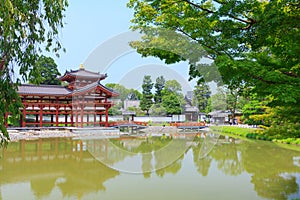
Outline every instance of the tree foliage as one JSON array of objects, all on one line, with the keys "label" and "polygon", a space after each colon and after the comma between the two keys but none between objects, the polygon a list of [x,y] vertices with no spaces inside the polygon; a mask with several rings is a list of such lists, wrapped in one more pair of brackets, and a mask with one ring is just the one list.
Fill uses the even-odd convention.
[{"label": "tree foliage", "polygon": [[226,93],[224,89],[220,87],[217,88],[217,93],[213,94],[210,98],[211,103],[210,107],[211,105],[211,110],[227,110],[227,102]]},{"label": "tree foliage", "polygon": [[104,85],[109,88],[110,88],[119,93],[118,99],[119,97],[122,101],[127,100],[140,100],[142,95],[139,91],[131,88],[131,89],[126,88],[125,86],[117,83],[108,83]]},{"label": "tree foliage", "polygon": [[127,100],[141,100],[142,96],[142,94],[137,90],[133,89],[129,89],[127,97]]},{"label": "tree foliage", "polygon": [[38,73],[34,66],[39,54],[44,49],[55,52],[57,54],[61,47],[58,37],[59,29],[63,27],[63,22],[64,12],[68,4],[67,0],[36,0],[28,1],[6,0],[1,0],[0,13],[0,85],[1,89],[0,114],[0,128],[4,136],[1,135],[1,143],[6,141],[9,138],[4,125],[4,117],[5,113],[10,113],[11,117],[15,120],[19,113],[18,111],[21,105],[17,92],[17,85],[20,84],[21,80],[15,76],[17,72],[24,81],[26,81],[28,77],[28,71],[32,71],[31,74]]},{"label": "tree foliage", "polygon": [[167,91],[163,91],[162,101],[162,105],[164,108],[167,115],[180,114],[182,113],[182,106],[179,97],[173,92]]},{"label": "tree foliage", "polygon": [[192,102],[193,100],[193,105],[197,106],[199,111],[201,112],[205,112],[207,111],[208,101],[209,98],[211,93],[207,84],[203,83],[200,83],[196,85],[193,91],[193,97]]},{"label": "tree foliage", "polygon": [[29,83],[33,84],[37,84],[56,85],[60,85],[61,83],[61,81],[57,78],[61,75],[53,58],[44,56],[40,56],[35,64],[35,69],[37,73],[31,73],[33,72],[32,70],[30,74],[29,72]]},{"label": "tree foliage", "polygon": [[[163,59],[167,63],[172,63],[187,59],[190,64],[190,78],[199,77],[203,79],[209,77],[210,73],[203,74],[203,68],[207,67],[197,63],[204,55],[213,60],[216,67],[222,78],[222,82],[230,86],[242,84],[251,88],[252,92],[263,98],[271,95],[273,99],[270,106],[274,108],[278,106],[290,110],[283,117],[297,116],[297,109],[288,109],[300,107],[300,45],[300,22],[300,2],[295,0],[283,0],[265,1],[249,0],[245,1],[229,0],[195,1],[185,0],[181,1],[173,0],[168,1],[152,0],[130,0],[128,6],[135,10],[132,29],[140,29],[145,35],[141,41],[132,43],[133,47],[144,56],[155,56]],[[159,28],[171,30],[180,35],[186,36],[191,43],[196,43],[202,46],[207,54],[200,53],[195,49],[191,49],[177,37],[166,37],[162,31],[149,31],[149,28]],[[166,47],[177,47],[181,50],[170,50]],[[192,56],[186,56],[185,52],[189,52]],[[300,121],[299,114],[296,121]],[[164,48],[155,48],[159,46]]]},{"label": "tree foliage", "polygon": [[181,93],[182,89],[181,85],[175,80],[169,80],[167,81],[166,81],[164,89],[162,91],[162,106],[164,107],[166,114],[171,115],[176,114],[180,114],[182,113],[185,102],[183,94]]},{"label": "tree foliage", "polygon": [[267,106],[268,104],[271,100],[269,97],[269,99],[267,98],[263,99],[259,97],[255,94],[252,94],[248,99],[247,104],[246,102],[242,109],[243,116],[242,117],[243,123],[249,124],[252,125],[267,125],[269,124],[268,120],[270,113],[270,107]]},{"label": "tree foliage", "polygon": [[165,85],[165,80],[163,76],[159,76],[161,77],[157,77],[156,81],[154,86],[156,90],[155,91],[154,100],[156,104],[158,104],[162,102],[162,95],[161,93]]},{"label": "tree foliage", "polygon": [[149,114],[149,110],[153,104],[152,97],[153,99],[153,95],[151,91],[153,87],[153,82],[152,84],[151,76],[147,75],[145,76],[144,77],[142,87],[142,98],[140,103],[140,107],[144,112],[145,110],[148,116]]}]

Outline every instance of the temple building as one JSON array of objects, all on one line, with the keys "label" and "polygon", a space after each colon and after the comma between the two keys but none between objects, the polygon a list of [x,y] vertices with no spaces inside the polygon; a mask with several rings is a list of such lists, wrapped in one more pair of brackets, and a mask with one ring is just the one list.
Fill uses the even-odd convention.
[{"label": "temple building", "polygon": [[24,107],[21,110],[23,114],[20,121],[20,127],[33,126],[41,127],[44,126],[72,126],[76,127],[93,126],[108,126],[108,109],[114,105],[110,99],[112,97],[118,96],[119,94],[101,84],[101,81],[105,79],[108,75],[92,72],[84,69],[83,65],[77,70],[66,71],[64,75],[59,78],[62,82],[66,82],[67,86],[49,85],[40,85],[24,84],[18,87],[18,91]]}]

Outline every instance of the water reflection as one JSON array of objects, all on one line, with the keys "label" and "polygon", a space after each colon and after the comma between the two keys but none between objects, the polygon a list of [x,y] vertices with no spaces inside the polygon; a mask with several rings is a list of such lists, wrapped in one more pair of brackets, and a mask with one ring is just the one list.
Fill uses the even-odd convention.
[{"label": "water reflection", "polygon": [[[28,141],[24,140],[19,143],[10,143],[7,149],[3,151],[0,166],[1,171],[0,182],[0,186],[18,183],[30,183],[30,187],[33,194],[36,198],[48,197],[52,191],[56,189],[60,189],[62,197],[75,197],[79,198],[86,193],[101,191],[105,190],[103,183],[109,179],[116,177],[120,172],[113,170],[98,162],[86,151],[77,147],[82,145],[82,141],[74,141],[71,139],[60,139],[41,139],[37,141]],[[17,196],[21,200],[22,194],[13,194]]]},{"label": "water reflection", "polygon": [[[113,180],[118,182],[118,177],[122,177],[122,172],[110,168],[103,164],[99,160],[111,166],[121,167],[126,165],[129,169],[131,164],[135,166],[142,172],[145,181],[152,180],[156,177],[168,179],[169,175],[175,176],[173,181],[181,181],[180,172],[187,176],[193,173],[191,169],[191,163],[199,175],[208,180],[215,174],[220,172],[230,177],[238,177],[245,173],[250,176],[250,183],[243,182],[239,184],[252,184],[257,195],[262,198],[273,199],[288,199],[299,197],[300,168],[299,163],[299,152],[279,148],[274,144],[262,142],[244,142],[230,138],[220,137],[215,145],[215,138],[213,134],[209,139],[198,137],[163,137],[126,138],[90,140],[76,140],[68,138],[44,139],[32,141],[24,141],[9,144],[8,149],[2,151],[2,156],[0,160],[0,199],[17,198],[23,198],[22,194],[14,193],[14,189],[19,188],[22,183],[30,186],[29,196],[40,199],[47,198],[75,198],[79,199],[90,194],[102,194],[107,188],[106,184]],[[203,148],[211,150],[204,157]],[[198,182],[197,178],[192,175],[191,182]],[[182,166],[189,165],[188,170]],[[180,192],[175,189],[171,193]],[[133,176],[126,176],[127,180]],[[192,158],[188,157],[190,151]]]}]

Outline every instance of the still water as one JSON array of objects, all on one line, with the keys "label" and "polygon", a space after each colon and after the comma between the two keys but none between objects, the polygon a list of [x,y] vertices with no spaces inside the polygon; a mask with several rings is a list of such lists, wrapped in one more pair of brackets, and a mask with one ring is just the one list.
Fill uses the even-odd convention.
[{"label": "still water", "polygon": [[281,148],[269,142],[243,141],[221,136],[212,135],[191,137],[183,135],[171,138],[164,136],[160,137],[118,138],[111,139],[83,138],[61,138],[26,140],[14,143],[10,143],[7,149],[1,151],[0,158],[0,199],[83,199],[132,200],[136,199],[151,200],[167,199],[171,200],[225,199],[300,199],[300,152]]}]

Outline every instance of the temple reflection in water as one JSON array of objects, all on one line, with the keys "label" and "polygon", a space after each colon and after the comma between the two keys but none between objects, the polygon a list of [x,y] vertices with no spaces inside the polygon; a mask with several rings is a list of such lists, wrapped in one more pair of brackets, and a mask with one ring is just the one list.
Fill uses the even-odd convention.
[{"label": "temple reflection in water", "polygon": [[[191,186],[201,180],[198,184],[211,181],[234,183],[229,181],[235,177],[243,187],[253,187],[253,194],[255,198],[280,199],[290,199],[299,197],[300,167],[299,152],[280,148],[270,143],[236,141],[230,138],[219,137],[217,144],[200,137],[186,138],[178,138],[147,137],[141,138],[94,139],[92,140],[65,138],[26,140],[9,144],[8,148],[2,151],[0,162],[0,199],[5,199],[15,197],[21,198],[23,194],[18,194],[12,190],[21,188],[34,198],[52,198],[56,197],[67,198],[87,198],[92,194],[100,197],[111,194],[110,187],[117,187],[118,181],[131,183],[131,179],[136,179],[141,176],[126,173],[131,170],[141,172],[143,179],[139,178],[141,186],[147,184],[147,180],[152,180],[154,185],[159,176],[167,182],[171,181],[180,183],[185,180],[182,175],[188,180],[184,183]],[[201,188],[195,188],[194,192],[188,192],[192,200],[198,191],[205,195]],[[156,191],[164,194],[178,192],[176,184],[173,191]],[[203,155],[203,149],[210,149],[207,153]],[[131,185],[123,185],[124,189],[129,189]],[[215,174],[223,174],[214,180]],[[245,176],[249,177],[249,181],[243,180]],[[213,143],[213,148],[209,145]]]}]

